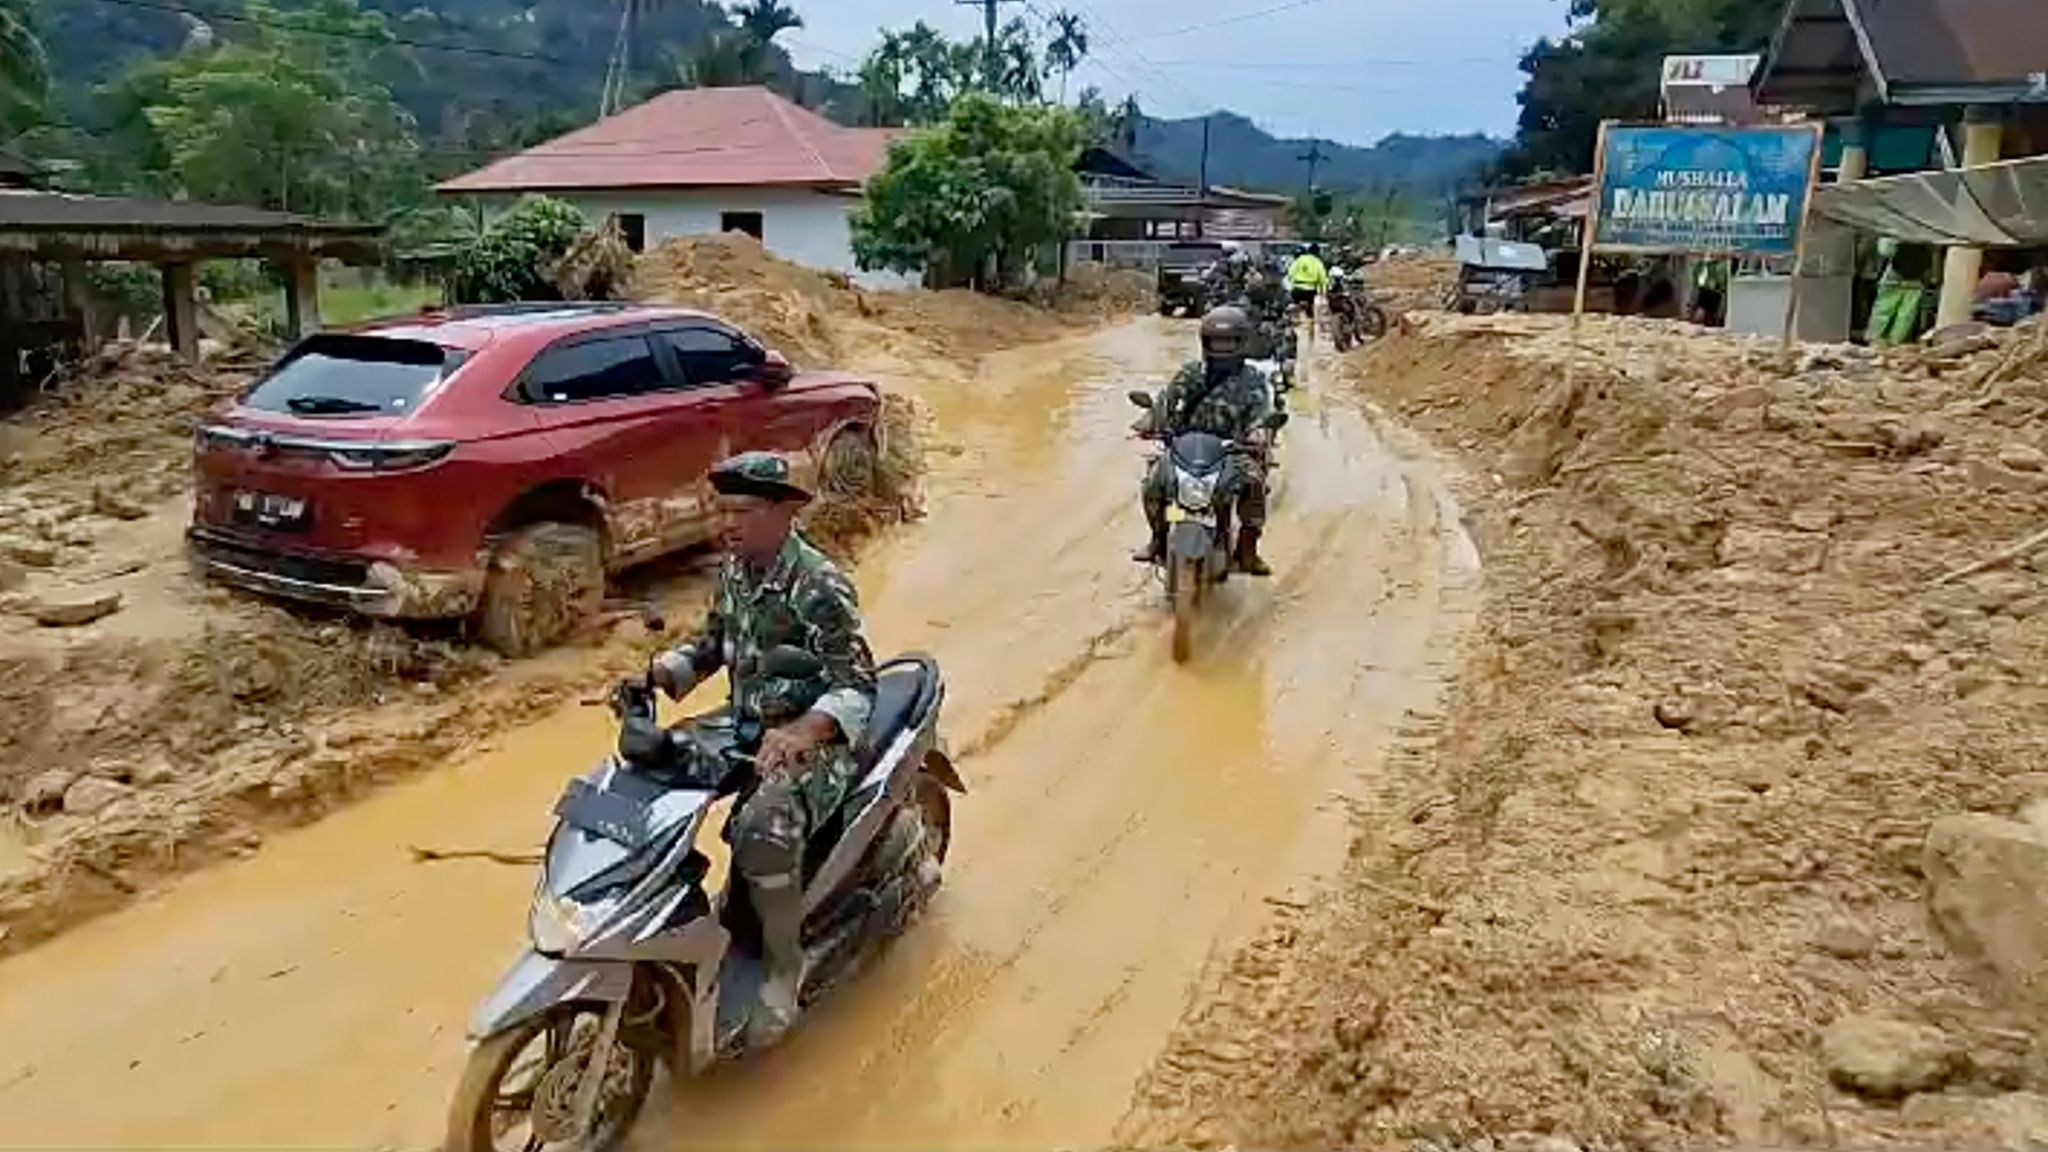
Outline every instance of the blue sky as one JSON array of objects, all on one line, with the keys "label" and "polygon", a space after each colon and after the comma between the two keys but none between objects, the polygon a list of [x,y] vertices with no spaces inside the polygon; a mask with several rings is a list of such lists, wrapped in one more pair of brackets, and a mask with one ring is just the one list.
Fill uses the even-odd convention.
[{"label": "blue sky", "polygon": [[[1017,0],[1003,4],[1003,18],[1022,16],[1038,25],[1062,7],[1081,15],[1091,28],[1093,58],[1073,75],[1071,92],[1093,83],[1115,98],[1134,89],[1150,113],[1189,117],[1222,107],[1239,112],[1282,136],[1317,136],[1366,145],[1392,131],[1511,133],[1515,119],[1519,53],[1538,36],[1563,31],[1565,0],[1087,0]],[[880,28],[906,26],[921,18],[952,35],[970,37],[980,28],[980,10],[945,0],[790,0],[808,26],[783,40],[800,65],[850,71],[876,40]]]}]

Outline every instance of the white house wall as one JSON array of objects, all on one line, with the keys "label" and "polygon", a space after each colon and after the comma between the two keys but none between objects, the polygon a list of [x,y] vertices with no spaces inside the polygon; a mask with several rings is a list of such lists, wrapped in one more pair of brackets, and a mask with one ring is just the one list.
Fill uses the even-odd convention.
[{"label": "white house wall", "polygon": [[[568,191],[547,193],[576,205],[595,223],[611,213],[643,215],[646,241],[650,246],[666,238],[718,234],[724,212],[760,212],[763,218],[762,241],[765,250],[786,260],[815,269],[845,273],[864,286],[875,288],[910,287],[915,281],[899,274],[867,272],[857,269],[852,252],[849,216],[858,198],[798,188],[740,187],[724,189],[672,189]],[[509,207],[516,196],[492,196],[485,199],[487,210],[495,213]]]}]

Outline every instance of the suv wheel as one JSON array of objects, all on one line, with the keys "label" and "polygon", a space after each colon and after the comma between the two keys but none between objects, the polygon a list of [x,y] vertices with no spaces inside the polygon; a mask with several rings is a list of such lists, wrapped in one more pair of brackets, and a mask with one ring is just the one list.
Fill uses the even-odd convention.
[{"label": "suv wheel", "polygon": [[827,444],[821,462],[819,485],[822,494],[854,498],[872,497],[879,489],[880,452],[873,433],[861,428],[846,428],[835,434]]},{"label": "suv wheel", "polygon": [[602,548],[597,532],[581,525],[544,521],[518,529],[503,539],[491,559],[479,612],[478,633],[486,645],[509,657],[523,657],[542,650],[569,636],[600,607],[605,588]]}]

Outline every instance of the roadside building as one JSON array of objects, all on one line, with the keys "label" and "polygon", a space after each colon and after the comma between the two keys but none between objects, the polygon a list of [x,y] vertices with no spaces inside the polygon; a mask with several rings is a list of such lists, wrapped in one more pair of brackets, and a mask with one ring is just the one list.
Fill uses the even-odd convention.
[{"label": "roadside building", "polygon": [[521,194],[541,193],[573,203],[594,223],[615,215],[629,247],[637,251],[666,238],[740,231],[755,237],[769,253],[816,270],[840,272],[872,284],[901,284],[901,276],[860,272],[853,257],[850,218],[867,179],[881,168],[894,130],[841,127],[761,86],[675,90],[439,185],[441,194],[480,200],[489,211],[507,209]]},{"label": "roadside building", "polygon": [[2017,250],[2048,241],[2048,214],[1979,203],[1978,190],[1995,185],[2015,193],[2033,186],[2048,192],[2048,175],[2033,158],[2048,152],[2048,13],[2040,0],[1787,0],[1782,21],[1752,86],[1757,100],[1827,120],[1837,183],[1815,198],[1816,213],[1912,242],[1944,246],[1937,325],[1968,320],[1989,246]]}]

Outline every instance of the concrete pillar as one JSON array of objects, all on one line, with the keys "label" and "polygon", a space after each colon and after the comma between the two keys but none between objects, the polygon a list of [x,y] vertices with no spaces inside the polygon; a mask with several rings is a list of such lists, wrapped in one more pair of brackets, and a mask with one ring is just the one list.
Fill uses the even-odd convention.
[{"label": "concrete pillar", "polygon": [[281,261],[285,281],[287,336],[295,340],[317,332],[321,326],[318,295],[318,264],[310,257]]},{"label": "concrete pillar", "polygon": [[[1936,326],[1941,327],[1970,320],[1976,286],[1982,269],[1982,249],[1958,246],[1949,248],[1946,253]],[[1962,166],[1968,168],[1997,162],[2001,154],[2003,126],[1995,109],[1972,105],[1965,114]]]},{"label": "concrete pillar", "polygon": [[194,265],[187,263],[167,263],[162,266],[164,319],[167,339],[175,352],[186,359],[197,360],[199,353],[199,332],[197,314]]},{"label": "concrete pillar", "polygon": [[1869,129],[1861,119],[1844,122],[1840,128],[1843,145],[1837,176],[1837,183],[1849,183],[1866,178],[1869,168]]}]

